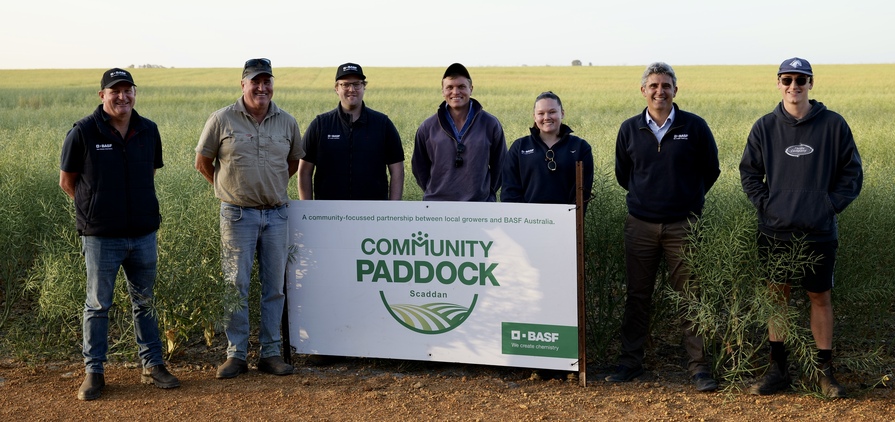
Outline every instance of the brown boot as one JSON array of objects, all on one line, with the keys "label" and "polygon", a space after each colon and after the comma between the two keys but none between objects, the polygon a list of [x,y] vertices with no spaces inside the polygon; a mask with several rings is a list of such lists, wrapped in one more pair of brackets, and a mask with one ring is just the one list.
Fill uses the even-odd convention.
[{"label": "brown boot", "polygon": [[100,373],[86,373],[86,376],[79,389],[77,397],[80,400],[87,401],[99,398],[105,385],[104,378],[104,374]]},{"label": "brown boot", "polygon": [[141,375],[141,382],[144,384],[154,384],[156,387],[164,389],[175,388],[180,386],[180,381],[166,369],[165,365],[158,365],[151,368],[144,368]]},{"label": "brown boot", "polygon": [[763,378],[749,388],[749,393],[753,395],[769,395],[784,390],[789,389],[791,385],[791,378],[788,371],[781,370],[777,362],[771,361],[771,362]]},{"label": "brown boot", "polygon": [[823,395],[828,398],[843,398],[847,397],[846,389],[836,380],[833,374],[834,370],[833,366],[828,362],[819,368],[818,379],[817,385],[820,388]]}]

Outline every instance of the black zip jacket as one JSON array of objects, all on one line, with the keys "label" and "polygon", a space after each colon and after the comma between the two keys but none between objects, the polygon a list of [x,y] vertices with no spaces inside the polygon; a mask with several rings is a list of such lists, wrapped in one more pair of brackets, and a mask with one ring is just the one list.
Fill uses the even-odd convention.
[{"label": "black zip jacket", "polygon": [[617,138],[615,172],[619,185],[627,191],[626,200],[629,214],[641,220],[656,223],[668,223],[681,220],[693,215],[701,215],[707,193],[720,175],[717,145],[707,123],[699,116],[679,109],[674,103],[675,118],[660,144],[650,129],[645,116],[646,110],[622,123]]}]

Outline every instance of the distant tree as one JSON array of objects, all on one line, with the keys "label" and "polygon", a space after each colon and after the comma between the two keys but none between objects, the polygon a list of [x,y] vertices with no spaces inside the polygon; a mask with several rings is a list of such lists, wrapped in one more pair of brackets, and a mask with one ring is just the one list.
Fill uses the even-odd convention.
[{"label": "distant tree", "polygon": [[579,60],[573,60],[572,62],[572,66],[582,66],[582,62]]}]

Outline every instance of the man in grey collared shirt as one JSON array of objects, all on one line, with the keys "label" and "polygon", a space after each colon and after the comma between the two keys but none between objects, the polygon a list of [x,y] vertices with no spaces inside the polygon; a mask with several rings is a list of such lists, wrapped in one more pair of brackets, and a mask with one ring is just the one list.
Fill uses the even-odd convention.
[{"label": "man in grey collared shirt", "polygon": [[300,144],[301,137],[296,119],[272,103],[274,80],[269,59],[251,59],[245,63],[241,83],[243,96],[234,104],[214,112],[207,121],[196,148],[196,168],[214,187],[216,196],[221,200],[220,223],[223,274],[226,280],[236,287],[242,303],[233,310],[225,329],[228,340],[227,359],[217,370],[216,377],[220,379],[235,377],[248,370],[247,353],[249,332],[248,295],[253,262],[257,253],[261,286],[261,317],[259,370],[276,375],[293,374],[293,367],[282,359],[280,327],[285,299],[284,280],[288,250],[288,183],[304,154]]}]

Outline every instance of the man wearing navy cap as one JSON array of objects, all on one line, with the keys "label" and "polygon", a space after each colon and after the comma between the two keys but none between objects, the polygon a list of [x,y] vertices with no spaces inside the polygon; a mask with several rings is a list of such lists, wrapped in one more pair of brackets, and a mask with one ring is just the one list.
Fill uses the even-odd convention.
[{"label": "man wearing navy cap", "polygon": [[[862,165],[850,128],[842,117],[808,95],[814,84],[812,67],[806,59],[792,58],[782,62],[777,73],[777,89],[782,93],[782,100],[772,112],[762,117],[753,125],[740,163],[741,183],[746,194],[758,211],[758,243],[763,256],[790,251],[799,242],[804,242],[807,255],[820,258],[815,264],[782,280],[771,280],[771,290],[779,295],[782,303],[789,303],[791,282],[799,282],[806,291],[811,304],[811,329],[817,348],[817,372],[813,374],[822,393],[829,398],[846,397],[846,390],[834,379],[832,363],[833,312],[831,294],[838,241],[837,217],[860,193],[863,178]],[[791,383],[783,334],[769,321],[770,364],[764,377],[749,390],[753,395],[768,395],[790,387]]]},{"label": "man wearing navy cap", "polygon": [[354,63],[344,63],[336,69],[334,89],[340,100],[336,108],[326,113],[318,115],[310,124],[301,141],[306,154],[300,161],[298,185],[300,199],[357,200],[402,200],[404,177],[404,151],[398,131],[388,116],[367,107],[363,100],[367,83],[362,67]]},{"label": "man wearing navy cap", "polygon": [[174,388],[180,385],[179,380],[168,372],[164,364],[156,313],[153,307],[153,289],[157,272],[157,233],[161,219],[154,183],[155,171],[163,166],[160,133],[155,123],[139,115],[135,109],[136,85],[129,71],[114,67],[103,74],[99,94],[102,104],[97,107],[93,114],[78,121],[67,134],[63,145],[60,169],[60,187],[75,203],[77,230],[80,237],[87,270],[86,297],[83,314],[83,352],[86,376],[78,391],[78,400],[93,400],[99,398],[105,385],[104,368],[108,347],[108,314],[113,302],[115,281],[119,268],[123,268],[131,300],[135,334],[143,369],[140,381],[162,388]]},{"label": "man wearing navy cap", "polygon": [[469,201],[494,202],[501,183],[502,162],[507,150],[503,128],[496,117],[484,111],[480,103],[471,97],[473,85],[469,72],[461,63],[454,63],[447,68],[442,78],[442,92],[444,99],[434,115],[426,119],[418,128],[412,158],[412,170],[417,183],[423,191],[423,200],[444,201]]},{"label": "man wearing navy cap", "polygon": [[247,359],[249,334],[248,299],[251,273],[256,255],[261,290],[258,370],[275,375],[292,375],[294,368],[283,360],[281,349],[282,341],[280,331],[285,300],[284,281],[288,251],[288,184],[304,154],[300,144],[299,126],[294,117],[273,103],[274,81],[270,59],[256,58],[245,62],[241,81],[242,95],[236,103],[212,113],[206,123],[197,145],[195,167],[214,187],[215,194],[220,200],[220,226],[223,277],[237,289],[241,303],[234,309],[225,325],[225,332],[228,340],[227,359],[217,370],[216,379],[233,378],[248,371]]}]

